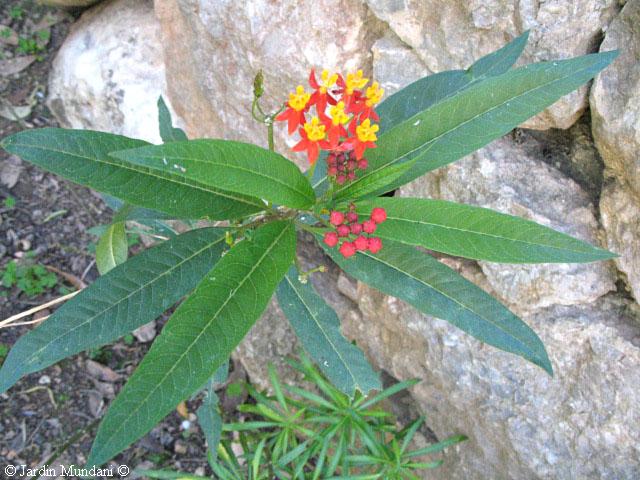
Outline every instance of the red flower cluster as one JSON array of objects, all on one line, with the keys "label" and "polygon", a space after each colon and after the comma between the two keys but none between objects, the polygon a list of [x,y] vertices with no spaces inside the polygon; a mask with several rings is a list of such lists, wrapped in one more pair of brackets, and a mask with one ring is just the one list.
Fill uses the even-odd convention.
[{"label": "red flower cluster", "polygon": [[[332,248],[342,242],[339,248],[339,252],[346,258],[353,256],[358,251],[363,251],[367,250],[375,254],[382,248],[382,243],[381,238],[369,236],[375,232],[377,225],[385,221],[387,217],[386,212],[383,208],[374,208],[371,213],[369,219],[359,223],[359,219],[355,209],[355,205],[351,204],[349,211],[346,214],[339,211],[331,211],[329,221],[335,227],[335,231],[330,231],[324,234],[324,240],[325,244]],[[351,240],[352,235],[355,239]]]},{"label": "red flower cluster", "polygon": [[[279,121],[287,121],[289,134],[293,134],[297,129],[301,139],[293,148],[294,151],[306,151],[309,162],[314,165],[321,149],[332,152],[327,159],[340,158],[348,162],[353,160],[359,169],[365,169],[367,164],[363,156],[366,148],[375,148],[377,139],[376,133],[380,128],[371,122],[379,119],[373,108],[382,98],[384,92],[375,81],[365,89],[369,80],[363,77],[362,70],[347,74],[346,80],[342,75],[323,70],[318,80],[313,69],[308,80],[313,92],[308,94],[302,85],[298,85],[295,92],[290,94],[285,110],[275,118]],[[337,167],[333,175],[338,183],[355,179],[355,167],[351,168],[343,174],[338,173],[340,161],[328,165],[329,169]],[[314,105],[317,114],[307,121],[306,115]]]}]

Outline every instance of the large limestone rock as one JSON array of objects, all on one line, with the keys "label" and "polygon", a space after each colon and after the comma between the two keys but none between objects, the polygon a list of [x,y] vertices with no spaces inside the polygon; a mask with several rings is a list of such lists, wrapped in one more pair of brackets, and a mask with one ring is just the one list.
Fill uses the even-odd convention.
[{"label": "large limestone rock", "polygon": [[157,122],[157,100],[160,94],[165,94],[165,73],[158,26],[149,0],[116,0],[103,3],[84,13],[73,27],[54,61],[50,77],[48,105],[64,127],[83,128],[112,132],[156,142],[160,141]]},{"label": "large limestone rock", "polygon": [[601,51],[619,49],[619,56],[609,67],[599,74],[594,83],[590,100],[594,138],[599,151],[607,167],[620,178],[625,180],[640,199],[640,29],[640,0],[629,0],[620,14],[611,25],[600,48]]},{"label": "large limestone rock", "polygon": [[[593,206],[587,194],[573,181],[541,160],[543,145],[521,133],[518,141],[508,135],[458,162],[419,179],[401,189],[401,196],[438,198],[486,207],[529,219],[597,245],[599,241],[599,232]],[[480,262],[489,283],[508,304],[535,310],[557,304],[572,305],[591,302],[615,288],[615,276],[610,266],[605,262],[585,264],[506,265]]]},{"label": "large limestone rock", "polygon": [[[266,129],[251,118],[252,87],[254,76],[261,68],[264,72],[266,92],[264,102],[267,109],[277,109],[297,84],[306,83],[310,68],[347,70],[362,67],[370,71],[372,45],[377,24],[363,3],[357,0],[307,0],[300,2],[277,2],[266,5],[260,0],[241,2],[199,2],[195,0],[155,0],[156,11],[162,25],[168,85],[177,111],[185,119],[188,132],[195,136],[217,136],[266,144]],[[285,139],[291,143],[284,128],[277,128],[279,150],[286,151]]]},{"label": "large limestone rock", "polygon": [[612,180],[603,193],[600,208],[609,247],[621,255],[616,261],[618,267],[626,276],[626,280],[636,300],[640,299],[640,29],[640,0],[629,0],[619,15],[612,23],[601,46],[601,50],[619,49],[619,57],[596,78],[590,98],[594,138]]},{"label": "large limestone rock", "polygon": [[[412,48],[430,71],[435,72],[458,68],[466,68],[479,58],[495,50],[526,30],[531,29],[529,44],[520,62],[524,63],[573,57],[594,51],[601,35],[619,8],[617,0],[555,0],[543,2],[534,1],[492,0],[450,1],[445,6],[438,0],[409,0],[402,2],[390,0],[365,0],[377,17],[386,22],[394,33],[406,44]],[[587,88],[583,88],[566,96],[544,112],[522,125],[528,128],[568,128],[580,117],[587,105]]]},{"label": "large limestone rock", "polygon": [[605,296],[595,304],[567,307],[555,306],[522,317],[540,335],[549,352],[555,371],[553,378],[523,360],[482,344],[443,321],[428,317],[398,301],[360,285],[358,290],[362,315],[359,323],[347,323],[346,329],[380,366],[399,379],[418,378],[422,380],[413,390],[413,395],[428,416],[430,428],[441,438],[456,433],[463,433],[471,439],[456,449],[455,455],[445,460],[444,468],[428,477],[445,479],[516,478],[567,479],[636,478],[640,472],[640,414],[635,407],[640,399],[640,354],[637,317],[632,319],[631,304],[616,296]]},{"label": "large limestone rock", "polygon": [[600,210],[602,222],[605,229],[608,249],[621,255],[615,260],[620,271],[624,272],[626,282],[636,300],[640,300],[640,203],[637,197],[632,194],[629,189],[624,188],[613,178],[603,190],[600,203]]}]

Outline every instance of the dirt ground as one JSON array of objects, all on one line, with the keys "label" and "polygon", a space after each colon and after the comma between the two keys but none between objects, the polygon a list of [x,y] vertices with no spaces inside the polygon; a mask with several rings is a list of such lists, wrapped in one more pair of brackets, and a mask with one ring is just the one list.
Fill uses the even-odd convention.
[{"label": "dirt ground", "polygon": [[[9,464],[37,467],[59,454],[53,465],[83,465],[90,449],[96,421],[149,347],[129,336],[115,344],[65,360],[54,366],[25,378],[0,397],[0,478],[7,478],[4,468]],[[0,280],[7,266],[14,261],[21,266],[38,264],[56,269],[57,284],[40,294],[30,295],[15,287],[0,287],[0,320],[75,290],[79,281],[90,284],[98,275],[91,250],[96,240],[87,229],[108,222],[111,213],[97,194],[25,163],[0,150]],[[23,0],[1,0],[0,5],[0,138],[23,129],[58,125],[45,105],[48,73],[54,57],[78,12],[64,12]],[[127,465],[132,470],[141,464],[147,468],[169,468],[209,474],[205,456],[204,441],[191,413],[185,418],[174,412],[149,434],[114,460],[115,465]],[[17,339],[34,326],[0,328],[0,362]],[[188,404],[188,412],[195,412],[196,405]],[[9,120],[22,115],[20,120]]]}]

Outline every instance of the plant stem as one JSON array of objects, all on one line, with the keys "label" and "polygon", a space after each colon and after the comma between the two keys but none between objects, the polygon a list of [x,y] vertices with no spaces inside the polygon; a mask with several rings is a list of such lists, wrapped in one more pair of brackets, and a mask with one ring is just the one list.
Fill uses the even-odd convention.
[{"label": "plant stem", "polygon": [[268,117],[267,122],[268,145],[270,151],[275,151],[274,142],[274,130],[273,119],[270,117]]}]

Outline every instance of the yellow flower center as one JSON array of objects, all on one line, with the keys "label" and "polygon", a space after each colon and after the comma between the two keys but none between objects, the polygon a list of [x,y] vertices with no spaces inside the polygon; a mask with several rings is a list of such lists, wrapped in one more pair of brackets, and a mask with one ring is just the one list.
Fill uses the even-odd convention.
[{"label": "yellow flower center", "polygon": [[348,115],[344,111],[345,106],[344,102],[340,101],[336,105],[329,107],[329,112],[332,118],[332,125],[336,126],[347,123],[349,119]]},{"label": "yellow flower center", "polygon": [[325,125],[320,124],[319,118],[314,116],[311,120],[311,122],[306,122],[303,127],[310,141],[319,141],[325,139]]},{"label": "yellow flower center", "polygon": [[366,89],[366,95],[367,99],[365,103],[367,107],[371,107],[378,103],[381,99],[384,93],[384,89],[380,88],[378,82],[374,82],[371,86]]},{"label": "yellow flower center", "polygon": [[336,84],[338,77],[337,73],[332,74],[326,69],[321,72],[321,76],[320,87],[319,89],[321,93],[326,94],[329,88],[330,88]]},{"label": "yellow flower center", "polygon": [[368,79],[363,77],[363,70],[358,70],[355,74],[351,73],[347,73],[346,84],[346,93],[349,95],[353,94],[354,89],[358,89],[363,88],[368,83]]},{"label": "yellow flower center", "polygon": [[377,139],[376,133],[379,129],[379,126],[375,124],[371,124],[369,119],[365,119],[361,124],[356,127],[356,132],[358,139],[362,142],[375,142]]},{"label": "yellow flower center", "polygon": [[295,93],[291,93],[289,99],[289,106],[298,112],[303,110],[306,106],[309,101],[311,96],[309,93],[305,93],[303,85],[298,85]]}]

